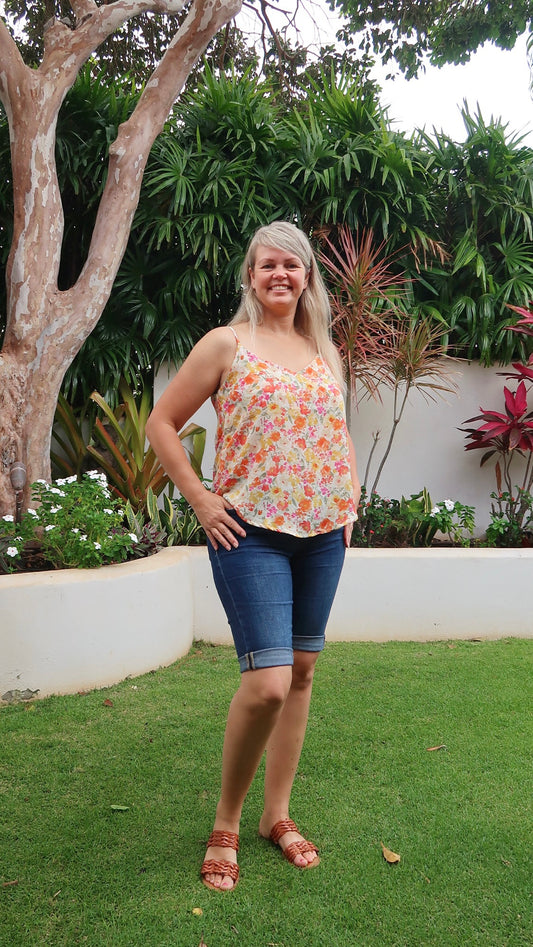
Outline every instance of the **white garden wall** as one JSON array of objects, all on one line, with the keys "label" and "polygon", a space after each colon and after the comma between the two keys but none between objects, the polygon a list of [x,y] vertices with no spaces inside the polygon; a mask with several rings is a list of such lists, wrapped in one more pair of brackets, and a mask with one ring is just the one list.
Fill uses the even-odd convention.
[{"label": "white garden wall", "polygon": [[[40,698],[53,693],[73,693],[99,687],[170,664],[186,654],[195,638],[215,644],[231,644],[230,630],[215,590],[206,548],[173,547],[144,560],[100,568],[0,576],[0,698],[11,699],[13,692],[38,691]],[[511,637],[533,638],[533,615],[527,593],[533,564],[533,549],[449,549],[349,549],[327,630],[328,641],[430,640]]]}]

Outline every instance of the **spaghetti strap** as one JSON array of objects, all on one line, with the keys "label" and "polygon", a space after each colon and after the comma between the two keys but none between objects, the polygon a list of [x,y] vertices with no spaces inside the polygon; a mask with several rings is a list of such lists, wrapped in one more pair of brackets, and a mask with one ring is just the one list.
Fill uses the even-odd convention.
[{"label": "spaghetti strap", "polygon": [[239,339],[236,332],[235,331],[232,326],[229,325],[227,326],[233,334],[235,339],[237,343],[239,343]]}]

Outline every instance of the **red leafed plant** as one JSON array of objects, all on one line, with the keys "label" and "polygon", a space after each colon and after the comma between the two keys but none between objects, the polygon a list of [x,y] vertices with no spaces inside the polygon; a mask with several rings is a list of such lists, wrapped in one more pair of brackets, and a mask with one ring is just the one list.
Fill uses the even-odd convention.
[{"label": "red leafed plant", "polygon": [[[501,539],[500,545],[514,545],[522,533],[533,531],[533,498],[531,494],[533,483],[533,410],[528,410],[528,385],[533,384],[533,353],[529,358],[527,364],[513,363],[514,372],[501,372],[507,379],[516,379],[520,382],[515,392],[504,386],[505,413],[481,409],[481,414],[467,420],[465,424],[479,421],[484,422],[477,428],[462,428],[470,441],[464,450],[485,449],[480,463],[481,467],[495,454],[499,455],[495,468],[497,492],[490,495],[496,501],[492,506],[492,522],[488,532],[488,538]],[[533,312],[519,307],[509,306],[523,317],[510,330],[533,337]],[[517,454],[526,461],[521,485],[514,485],[511,466]]]},{"label": "red leafed plant", "polygon": [[[371,487],[367,482],[380,432],[375,433],[363,480],[370,495],[375,492],[411,390],[416,389],[430,401],[455,389],[456,385],[451,379],[450,361],[441,343],[442,328],[415,317],[408,310],[408,279],[395,271],[393,255],[387,254],[387,242],[376,243],[372,229],[353,234],[347,226],[340,226],[335,243],[325,236],[319,259],[326,273],[330,291],[332,337],[344,363],[348,385],[347,416],[350,423],[350,406],[358,400],[357,386],[365,394],[380,398],[380,385],[393,391],[393,414],[390,432]],[[434,243],[432,252],[437,252],[438,245]]]}]

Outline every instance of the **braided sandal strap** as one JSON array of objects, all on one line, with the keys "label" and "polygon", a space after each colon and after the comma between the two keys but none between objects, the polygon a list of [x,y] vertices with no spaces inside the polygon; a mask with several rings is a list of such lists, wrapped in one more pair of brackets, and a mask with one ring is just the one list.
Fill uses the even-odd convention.
[{"label": "braided sandal strap", "polygon": [[283,854],[287,860],[294,864],[295,855],[311,852],[318,854],[318,849],[314,844],[305,840],[300,841],[296,841],[288,845],[283,852]]},{"label": "braided sandal strap", "polygon": [[278,844],[281,837],[288,832],[294,832],[301,834],[297,826],[291,819],[287,818],[278,821],[272,828],[270,835],[270,839],[274,844]]},{"label": "braided sandal strap", "polygon": [[201,867],[200,874],[202,877],[208,874],[215,874],[224,876],[228,876],[236,883],[239,876],[239,866],[240,865],[223,860],[210,859],[203,862]]},{"label": "braided sandal strap", "polygon": [[217,847],[230,848],[237,852],[239,849],[239,837],[237,833],[226,831],[214,830],[211,834],[208,840],[207,847]]}]

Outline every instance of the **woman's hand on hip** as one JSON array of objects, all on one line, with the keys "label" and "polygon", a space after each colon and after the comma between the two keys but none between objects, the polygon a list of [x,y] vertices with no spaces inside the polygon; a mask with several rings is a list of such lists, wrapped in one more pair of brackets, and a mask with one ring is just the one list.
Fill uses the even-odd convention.
[{"label": "woman's hand on hip", "polygon": [[206,489],[203,497],[194,504],[194,510],[200,523],[204,530],[208,540],[216,551],[221,544],[227,551],[238,546],[237,536],[245,537],[247,532],[230,516],[228,511],[232,509],[231,505],[221,496]]}]

